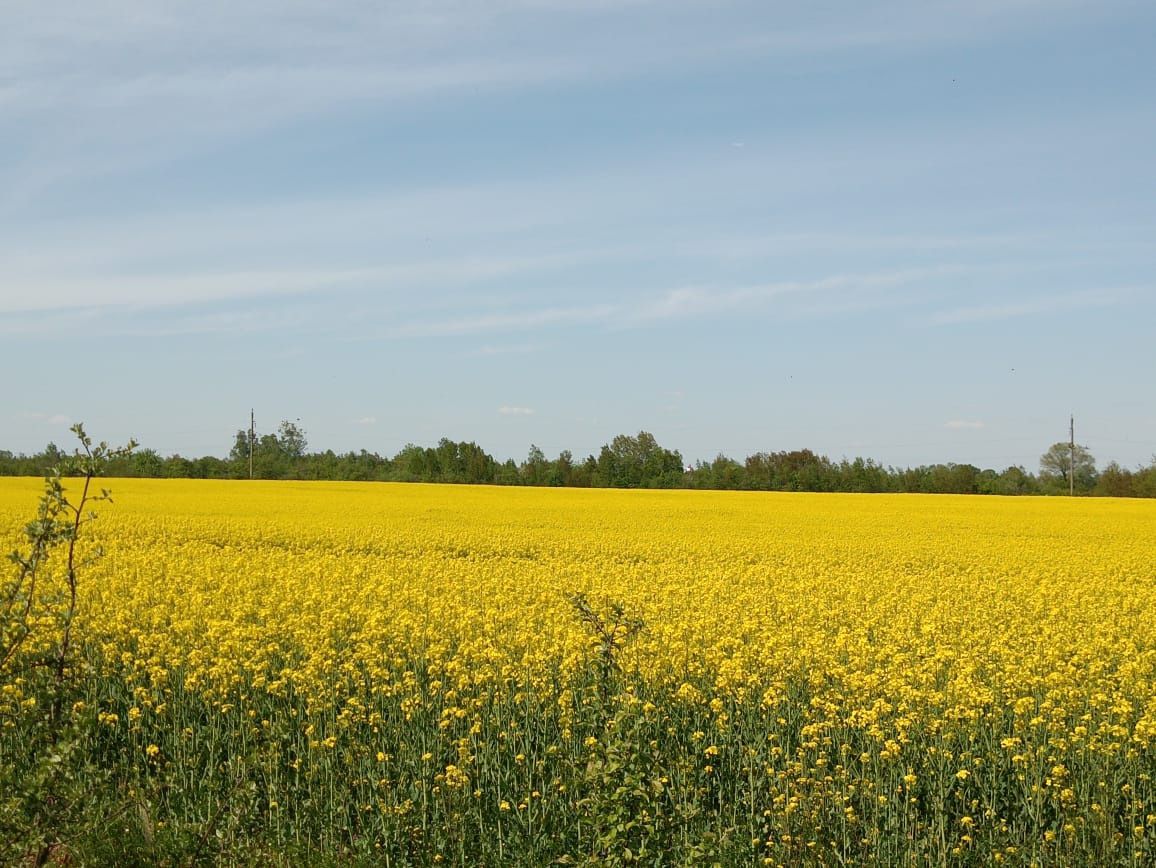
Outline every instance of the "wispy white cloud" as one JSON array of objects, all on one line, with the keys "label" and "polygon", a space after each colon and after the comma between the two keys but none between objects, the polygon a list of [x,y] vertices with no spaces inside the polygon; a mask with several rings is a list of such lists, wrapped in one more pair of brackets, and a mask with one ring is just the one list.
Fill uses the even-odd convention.
[{"label": "wispy white cloud", "polygon": [[1043,233],[967,233],[947,234],[931,232],[921,234],[900,232],[886,233],[875,231],[843,232],[826,231],[820,232],[730,233],[716,237],[700,237],[687,243],[695,252],[728,260],[737,260],[800,251],[822,253],[837,251],[844,253],[899,253],[904,254],[984,249],[995,253],[1032,247],[1050,239]]},{"label": "wispy white cloud", "polygon": [[980,420],[951,420],[944,424],[944,428],[955,430],[977,430],[985,427],[985,423]]},{"label": "wispy white cloud", "polygon": [[36,311],[117,306],[153,307],[210,302],[268,294],[300,293],[358,278],[356,272],[343,271],[321,272],[303,270],[299,271],[253,271],[116,276],[87,279],[27,280],[9,278],[9,284],[0,296],[0,313],[24,313]]},{"label": "wispy white cloud", "polygon": [[[697,258],[709,266],[811,252],[909,259],[914,255],[982,248],[1001,256],[1021,255],[1041,239],[1006,233],[765,232],[663,227],[665,215],[692,200],[711,199],[721,189],[747,189],[764,183],[766,195],[796,186],[809,192],[839,181],[828,177],[827,164],[849,163],[837,153],[793,155],[791,177],[751,177],[752,167],[685,161],[686,154],[667,155],[644,164],[632,159],[593,171],[536,179],[421,187],[406,191],[181,209],[122,218],[95,216],[59,219],[37,225],[16,221],[0,235],[0,259],[6,266],[0,285],[0,312],[114,304],[165,305],[325,290],[363,284],[385,289],[469,282],[583,264],[636,261],[657,255],[682,261]],[[680,308],[733,309],[760,297],[798,290],[784,284],[740,288],[699,286],[675,289],[647,315],[658,318]],[[627,215],[646,230],[628,241],[605,235],[606,214]],[[875,161],[871,174],[908,170],[898,163],[886,169]],[[361,263],[342,262],[341,252],[357,250]],[[374,262],[364,263],[365,250],[373,250]]]},{"label": "wispy white cloud", "polygon": [[37,422],[53,426],[70,426],[73,420],[68,415],[59,413],[47,413],[31,411],[25,411],[18,414],[20,418],[28,421]]},{"label": "wispy white cloud", "polygon": [[370,426],[375,425],[377,421],[376,417],[370,416],[365,416],[353,421],[355,425],[364,426]]},{"label": "wispy white cloud", "polygon": [[531,408],[519,406],[507,406],[505,405],[498,408],[498,414],[510,416],[529,416],[535,414],[535,410]]},{"label": "wispy white cloud", "polygon": [[[408,193],[228,206],[117,219],[62,220],[34,231],[16,225],[0,237],[0,260],[6,264],[0,287],[0,312],[123,304],[166,305],[345,287],[360,283],[380,288],[451,285],[599,263],[640,261],[660,254],[668,259],[739,262],[813,251],[911,256],[911,250],[949,252],[958,247],[989,247],[1006,254],[1008,247],[1031,242],[1005,236],[928,236],[837,233],[736,233],[732,230],[669,236],[650,230],[637,240],[575,245],[572,237],[585,235],[621,203],[608,191],[668,187],[675,165],[643,173],[607,178],[556,179],[549,184],[509,183],[426,188]],[[728,304],[719,291],[706,286],[674,290],[655,309]],[[366,264],[335,263],[335,251],[352,248],[374,249],[380,261]],[[747,297],[793,291],[799,287],[779,284],[732,291],[731,305]],[[705,190],[721,180],[706,170],[680,183]],[[566,224],[558,224],[559,202],[565,204]]]},{"label": "wispy white cloud", "polygon": [[908,45],[925,46],[938,43],[965,42],[999,32],[1038,26],[1038,16],[1045,12],[1059,16],[1070,10],[1085,9],[1095,5],[1093,0],[973,0],[967,3],[954,3],[949,0],[930,0],[926,3],[907,0],[835,7],[843,20],[838,22],[805,19],[795,26],[749,33],[738,43],[744,47],[793,55],[879,49]]},{"label": "wispy white cloud", "polygon": [[[185,308],[178,308],[159,316],[150,308],[112,307],[69,310],[60,312],[0,313],[0,334],[26,338],[58,338],[71,335],[122,337],[127,338],[160,338],[205,335],[248,335],[264,332],[283,332],[300,328],[309,322],[304,312],[298,309],[213,311]],[[286,347],[275,352],[277,358],[289,358],[302,354],[300,347]]]},{"label": "wispy white cloud", "polygon": [[[564,273],[568,263],[595,262],[638,255],[636,249],[611,247],[554,254],[419,260],[388,266],[336,269],[263,270],[49,282],[33,285],[36,291],[0,292],[0,333],[22,335],[71,332],[147,336],[299,330],[340,332],[351,340],[446,338],[543,332],[560,328],[632,329],[695,318],[776,314],[794,319],[823,319],[900,307],[917,308],[936,296],[949,297],[955,293],[947,287],[961,275],[999,273],[1002,266],[963,266],[956,263],[828,275],[810,279],[735,286],[688,286],[656,291],[636,289],[621,290],[614,301],[583,300],[584,295],[535,274]],[[949,308],[911,320],[912,324],[942,326],[1120,304],[1134,291],[1127,288],[1066,293],[1050,297]],[[515,275],[533,287],[483,300],[475,294],[449,292],[475,282]],[[484,344],[473,354],[487,356],[536,352],[541,344],[533,341]],[[260,299],[273,296],[298,299],[269,306]],[[343,307],[331,304],[333,292],[347,300]],[[534,305],[532,298],[553,298],[555,303]],[[387,308],[381,301],[391,296],[396,302]],[[427,294],[412,292],[424,288],[435,290]]]},{"label": "wispy white cloud", "polygon": [[[868,290],[905,285],[920,280],[957,272],[957,266],[948,265],[933,268],[893,270],[853,275],[843,274],[806,281],[791,281],[736,288],[709,288],[683,287],[657,293],[628,292],[621,295],[622,301],[495,311],[480,309],[463,316],[403,322],[387,330],[387,336],[393,338],[429,338],[498,333],[510,333],[579,325],[619,329],[640,327],[701,316],[718,316],[740,312],[749,313],[782,297],[828,292],[853,295]],[[873,302],[862,301],[852,309],[861,310],[890,304],[888,300],[878,299]],[[840,309],[836,306],[823,313],[837,314]]]},{"label": "wispy white cloud", "polygon": [[389,336],[399,338],[443,337],[496,332],[520,331],[545,327],[605,322],[619,310],[619,306],[612,304],[595,304],[583,306],[554,307],[508,312],[486,313],[436,321],[418,321],[399,325],[389,331]]},{"label": "wispy white cloud", "polygon": [[[616,61],[590,65],[583,51],[528,38],[520,43],[542,48],[511,50],[499,27],[505,4],[432,3],[417,7],[392,3],[335,9],[329,4],[299,2],[291,15],[280,4],[242,2],[208,13],[162,2],[143,15],[131,3],[96,2],[62,16],[30,6],[5,11],[0,47],[0,137],[19,128],[21,140],[34,145],[0,172],[0,208],[16,209],[48,187],[88,176],[139,170],[287,124],[364,105],[378,105],[451,93],[541,87],[551,82],[607,76],[630,58],[624,51]],[[524,30],[525,11],[516,17]]]},{"label": "wispy white cloud", "polygon": [[[211,14],[173,2],[158,2],[145,7],[122,0],[95,0],[65,16],[35,4],[7,11],[4,35],[0,36],[0,71],[9,82],[0,93],[10,109],[25,100],[33,107],[58,110],[60,100],[101,108],[121,108],[147,101],[212,109],[215,97],[266,106],[289,98],[316,109],[325,101],[380,95],[404,95],[449,87],[536,86],[549,71],[587,78],[660,64],[672,66],[735,52],[819,53],[913,41],[968,39],[1029,22],[1044,0],[1005,0],[960,4],[942,0],[918,3],[896,0],[861,8],[856,5],[778,7],[763,14],[742,14],[745,28],[739,31],[701,4],[684,0],[492,0],[486,3],[437,0],[416,5],[392,2],[334,7],[331,3],[297,0],[290,15],[283,4],[254,0],[220,6]],[[1049,10],[1090,5],[1080,0],[1045,0]],[[651,25],[642,32],[605,26],[610,22],[642,23]],[[761,3],[731,1],[737,12],[758,13]],[[602,48],[599,64],[588,63],[590,48]],[[77,75],[77,57],[85,58],[85,75]]]},{"label": "wispy white cloud", "polygon": [[[35,195],[39,189],[86,175],[130,171],[288,124],[357,107],[468,92],[472,94],[614,79],[644,71],[733,62],[735,56],[795,58],[799,56],[973,39],[1032,22],[1040,4],[1031,0],[1002,0],[996,3],[894,0],[880,4],[772,4],[731,0],[731,16],[690,0],[605,0],[499,0],[483,3],[441,0],[420,3],[339,4],[299,0],[288,5],[261,0],[197,7],[166,0],[145,5],[119,0],[94,0],[61,13],[47,4],[26,3],[6,8],[0,38],[0,135],[18,127],[31,148],[0,175],[10,208]],[[1052,16],[1083,3],[1050,1],[1047,8]]]},{"label": "wispy white cloud", "polygon": [[677,318],[747,309],[754,305],[785,296],[830,292],[854,293],[866,290],[898,286],[938,277],[960,271],[960,266],[945,265],[928,268],[902,269],[860,274],[838,274],[812,280],[775,282],[759,285],[734,288],[709,288],[689,287],[670,290],[656,301],[642,306],[634,312],[634,317],[641,320]]},{"label": "wispy white cloud", "polygon": [[[19,124],[22,140],[36,144],[23,159],[9,162],[0,203],[14,207],[52,185],[82,177],[140,169],[303,120],[369,106],[379,109],[402,100],[435,101],[443,95],[541,88],[552,84],[601,80],[656,66],[673,66],[703,52],[695,40],[657,38],[661,29],[679,33],[677,19],[702,17],[692,3],[664,2],[661,19],[648,18],[651,27],[606,27],[604,22],[638,14],[656,3],[461,2],[441,0],[418,5],[392,2],[343,6],[298,0],[289,14],[284,5],[257,0],[219,6],[211,14],[162,0],[143,12],[137,4],[98,0],[64,16],[33,5],[7,10],[0,36],[0,135]],[[59,119],[68,118],[66,135]]]},{"label": "wispy white cloud", "polygon": [[5,286],[0,289],[0,314],[65,309],[90,309],[109,306],[159,307],[205,303],[267,295],[287,295],[345,289],[356,286],[383,289],[412,289],[433,284],[460,284],[556,267],[574,260],[576,254],[509,257],[477,257],[469,255],[448,259],[416,259],[401,264],[360,268],[317,268],[166,272],[94,277],[45,277],[28,271],[9,275]]},{"label": "wispy white cloud", "polygon": [[955,307],[932,314],[923,320],[926,325],[937,326],[961,325],[1034,316],[1039,316],[1086,309],[1112,307],[1127,301],[1136,291],[1132,288],[1108,288],[1104,289],[1070,292],[1035,298]]},{"label": "wispy white cloud", "polygon": [[492,344],[483,346],[477,350],[475,354],[481,356],[523,355],[538,352],[543,346],[537,343],[515,343],[517,344],[494,345]]}]

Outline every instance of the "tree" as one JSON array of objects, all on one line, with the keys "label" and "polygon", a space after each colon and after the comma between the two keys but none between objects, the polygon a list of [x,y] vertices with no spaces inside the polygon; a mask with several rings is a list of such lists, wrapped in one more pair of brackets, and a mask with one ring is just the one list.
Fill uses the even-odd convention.
[{"label": "tree", "polygon": [[256,478],[269,479],[300,477],[303,471],[302,460],[306,458],[307,441],[305,432],[298,423],[282,420],[275,434],[266,434],[252,437],[248,429],[240,429],[236,431],[228,460],[231,465],[231,475],[240,478],[248,475],[250,448],[253,454],[253,474]]},{"label": "tree", "polygon": [[1156,498],[1156,456],[1153,456],[1150,466],[1138,468],[1133,474],[1132,483],[1134,496],[1139,497]]},{"label": "tree", "polygon": [[463,463],[465,481],[472,484],[487,483],[492,483],[496,474],[497,462],[474,441],[459,443],[459,454]]},{"label": "tree", "polygon": [[495,483],[501,485],[517,485],[521,484],[521,479],[519,469],[514,459],[510,458],[495,468]]},{"label": "tree", "polygon": [[570,486],[573,482],[575,468],[572,453],[568,450],[562,450],[556,460],[549,465],[547,472],[547,484],[551,486]]},{"label": "tree", "polygon": [[1095,488],[1095,494],[1111,497],[1131,497],[1135,496],[1132,471],[1122,467],[1115,461],[1111,461],[1099,476]]},{"label": "tree", "polygon": [[531,444],[527,458],[521,468],[522,478],[525,484],[533,486],[543,485],[547,481],[546,476],[548,467],[548,463],[544,453],[537,445]]},{"label": "tree", "polygon": [[1017,465],[1008,467],[1000,473],[992,493],[1004,495],[1019,495],[1030,494],[1036,490],[1036,483],[1032,476],[1022,467]]},{"label": "tree", "polygon": [[653,435],[641,430],[637,436],[618,435],[607,445],[603,446],[596,463],[596,481],[599,486],[634,488],[639,487],[674,487],[682,483],[683,463],[680,453],[668,450],[658,445]]},{"label": "tree", "polygon": [[416,482],[421,481],[431,481],[433,474],[433,470],[427,450],[415,444],[407,443],[397,454],[393,459],[398,479],[402,481]]},{"label": "tree", "polygon": [[278,427],[277,444],[284,456],[292,460],[296,460],[304,456],[307,446],[307,440],[304,430],[297,424],[284,419]]},{"label": "tree", "polygon": [[1055,492],[1068,491],[1072,485],[1072,475],[1074,471],[1074,491],[1089,492],[1096,483],[1097,475],[1094,458],[1086,446],[1076,445],[1074,449],[1074,467],[1073,463],[1073,452],[1069,443],[1056,442],[1040,457],[1040,478],[1045,487]]},{"label": "tree", "polygon": [[748,487],[748,477],[745,466],[720,452],[708,466],[710,488],[725,490],[738,490]]},{"label": "tree", "polygon": [[247,465],[250,452],[250,433],[248,429],[238,429],[235,435],[234,442],[229,454],[229,460],[238,465]]},{"label": "tree", "polygon": [[163,473],[164,467],[164,460],[154,449],[141,449],[132,453],[131,458],[112,466],[121,471],[126,470],[135,476],[150,478],[160,477]]},{"label": "tree", "polygon": [[888,490],[889,475],[886,469],[879,464],[874,459],[857,457],[852,461],[843,458],[837,468],[841,481],[841,486],[839,490],[858,493],[871,492],[882,492]]}]

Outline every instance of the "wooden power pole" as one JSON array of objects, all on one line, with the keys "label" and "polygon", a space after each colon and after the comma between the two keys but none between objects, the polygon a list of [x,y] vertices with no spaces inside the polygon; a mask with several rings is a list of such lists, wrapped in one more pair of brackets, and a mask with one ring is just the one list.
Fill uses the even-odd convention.
[{"label": "wooden power pole", "polygon": [[1074,413],[1070,417],[1070,455],[1069,472],[1070,496],[1074,496],[1075,455],[1074,422]]},{"label": "wooden power pole", "polygon": [[253,479],[253,464],[255,433],[255,419],[253,410],[251,407],[251,414],[249,434],[249,448],[248,463],[249,479]]}]

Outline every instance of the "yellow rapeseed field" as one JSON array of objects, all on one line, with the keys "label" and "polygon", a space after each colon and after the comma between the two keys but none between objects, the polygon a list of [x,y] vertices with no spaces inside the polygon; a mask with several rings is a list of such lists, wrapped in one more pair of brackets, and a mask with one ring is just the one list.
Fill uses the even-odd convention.
[{"label": "yellow rapeseed field", "polygon": [[[217,775],[230,755],[249,757],[268,791],[254,812],[324,846],[384,848],[405,862],[529,860],[573,852],[606,856],[637,830],[599,831],[598,804],[635,767],[643,791],[626,813],[650,818],[630,856],[661,840],[693,863],[701,852],[726,862],[944,861],[1149,863],[1156,853],[1156,503],[1100,499],[516,489],[394,484],[114,480],[89,537],[106,551],[83,575],[80,635],[92,664],[89,705],[139,763],[139,776]],[[621,641],[612,672],[595,667],[599,653],[571,600],[580,591],[603,614],[616,602],[646,627]],[[36,480],[0,480],[0,536],[10,550],[35,504]],[[303,806],[327,786],[331,804]],[[19,687],[8,687],[7,708],[18,707]],[[360,827],[349,816],[376,818]]]}]

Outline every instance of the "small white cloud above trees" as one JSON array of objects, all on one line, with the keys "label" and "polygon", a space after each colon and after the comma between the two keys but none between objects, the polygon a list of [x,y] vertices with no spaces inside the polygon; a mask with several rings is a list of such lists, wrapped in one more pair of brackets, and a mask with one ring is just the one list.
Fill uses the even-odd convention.
[{"label": "small white cloud above trees", "polygon": [[71,419],[68,415],[62,414],[52,414],[40,412],[25,412],[20,414],[22,418],[43,423],[54,426],[69,426],[73,423]]}]

